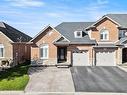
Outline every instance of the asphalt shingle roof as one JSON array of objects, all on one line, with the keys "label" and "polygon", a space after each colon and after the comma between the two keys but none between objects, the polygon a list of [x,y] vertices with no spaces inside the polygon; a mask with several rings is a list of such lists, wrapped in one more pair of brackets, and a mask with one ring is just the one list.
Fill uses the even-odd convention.
[{"label": "asphalt shingle roof", "polygon": [[[4,33],[6,36],[14,42],[20,42],[18,41],[23,42],[27,42],[32,39],[31,37],[22,32],[21,32],[18,30],[3,22],[0,22],[0,32]],[[20,39],[21,39],[21,40],[20,41]]]},{"label": "asphalt shingle roof", "polygon": [[127,14],[108,14],[104,16],[107,16],[121,25],[122,28],[127,28]]},{"label": "asphalt shingle roof", "polygon": [[[89,44],[95,44],[95,41],[94,40],[90,40],[89,36],[86,31],[86,27],[87,27],[93,24],[95,22],[64,22],[62,23],[55,27],[55,28],[59,33],[60,31],[60,35],[61,34],[70,41],[70,43],[74,44],[78,44],[78,43],[82,44],[86,44],[84,43]],[[75,38],[74,33],[75,31],[79,31],[77,30],[82,31],[85,33],[85,34],[86,35],[81,38]]]}]

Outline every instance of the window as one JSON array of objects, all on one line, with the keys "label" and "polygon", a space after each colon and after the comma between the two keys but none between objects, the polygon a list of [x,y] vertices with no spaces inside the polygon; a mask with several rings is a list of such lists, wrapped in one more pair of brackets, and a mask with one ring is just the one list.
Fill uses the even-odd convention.
[{"label": "window", "polygon": [[3,44],[0,44],[0,57],[4,57],[4,48]]},{"label": "window", "polygon": [[119,30],[119,39],[122,38],[126,37],[127,30]]},{"label": "window", "polygon": [[102,29],[100,32],[100,39],[103,40],[108,40],[109,38],[109,31],[105,29]]},{"label": "window", "polygon": [[48,45],[44,45],[40,47],[40,55],[41,59],[48,59]]},{"label": "window", "polygon": [[82,31],[75,31],[74,34],[76,38],[81,38],[82,36]]}]

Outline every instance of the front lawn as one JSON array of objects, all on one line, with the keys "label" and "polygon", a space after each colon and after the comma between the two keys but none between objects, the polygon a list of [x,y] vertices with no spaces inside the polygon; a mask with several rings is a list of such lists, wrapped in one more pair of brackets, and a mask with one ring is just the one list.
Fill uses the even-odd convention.
[{"label": "front lawn", "polygon": [[29,80],[29,77],[27,73],[29,66],[25,63],[23,64],[22,64],[7,70],[3,72],[0,72],[0,90],[24,90]]}]

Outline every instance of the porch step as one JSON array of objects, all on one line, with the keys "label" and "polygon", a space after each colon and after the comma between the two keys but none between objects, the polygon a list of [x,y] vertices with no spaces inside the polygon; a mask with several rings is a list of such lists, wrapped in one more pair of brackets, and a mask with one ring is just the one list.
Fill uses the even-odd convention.
[{"label": "porch step", "polygon": [[56,67],[61,68],[69,68],[71,66],[67,65],[63,66],[65,65],[59,65]]},{"label": "porch step", "polygon": [[56,64],[56,67],[61,68],[68,68],[72,65],[71,64],[67,64],[59,63],[61,64]]}]

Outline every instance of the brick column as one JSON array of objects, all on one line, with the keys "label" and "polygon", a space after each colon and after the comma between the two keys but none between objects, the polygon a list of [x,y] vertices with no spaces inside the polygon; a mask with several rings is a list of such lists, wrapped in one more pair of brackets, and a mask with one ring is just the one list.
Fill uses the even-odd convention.
[{"label": "brick column", "polygon": [[122,64],[122,52],[123,48],[121,47],[119,48],[118,49],[118,64]]}]

